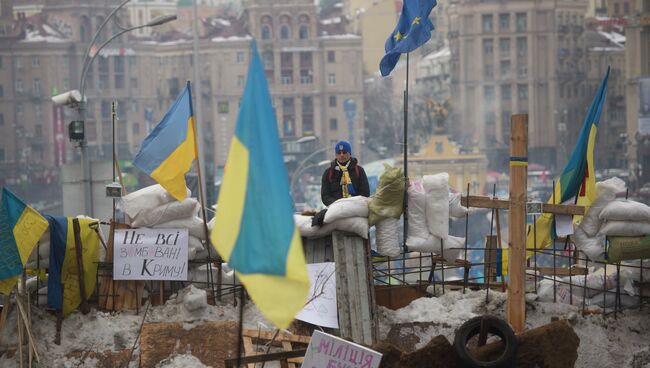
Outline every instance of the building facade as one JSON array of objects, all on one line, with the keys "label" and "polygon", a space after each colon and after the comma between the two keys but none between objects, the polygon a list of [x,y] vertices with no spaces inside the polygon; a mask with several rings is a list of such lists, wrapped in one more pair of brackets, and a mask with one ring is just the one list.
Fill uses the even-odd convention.
[{"label": "building facade", "polygon": [[[285,161],[295,166],[311,152],[340,139],[351,139],[358,155],[364,140],[363,74],[360,37],[348,34],[321,34],[316,5],[308,0],[243,2],[244,10],[240,18],[204,17],[199,45],[200,80],[193,83],[194,99],[202,98],[203,140],[209,172],[214,172],[225,164],[238,113],[239,101],[245,84],[253,36],[263,60],[276,114],[279,132],[285,148]],[[81,66],[92,36],[110,12],[104,1],[49,0],[38,2],[41,11],[30,16],[20,13],[15,17],[3,2],[3,19],[9,31],[0,35],[0,169],[3,178],[16,178],[44,169],[56,174],[61,163],[77,161],[78,150],[68,140],[67,124],[76,117],[73,110],[55,107],[50,99],[52,94],[79,88]],[[192,35],[172,29],[161,29],[146,37],[131,33],[115,40],[97,55],[86,76],[86,136],[91,159],[110,159],[112,139],[111,102],[118,101],[115,139],[120,159],[129,159],[136,153],[142,141],[162,117],[188,80],[193,80]],[[123,26],[132,22],[129,8],[117,14]],[[99,38],[100,43],[118,29],[110,22]]]},{"label": "building facade", "polygon": [[477,146],[488,154],[491,169],[506,170],[510,129],[510,115],[526,112],[529,116],[529,144],[530,160],[552,169],[563,167],[581,127],[583,108],[579,103],[586,94],[585,86],[584,17],[588,3],[579,0],[562,2],[519,0],[504,2],[488,2],[476,0],[457,0],[450,3],[450,37],[452,89],[454,112],[451,132],[454,139],[465,146]]}]

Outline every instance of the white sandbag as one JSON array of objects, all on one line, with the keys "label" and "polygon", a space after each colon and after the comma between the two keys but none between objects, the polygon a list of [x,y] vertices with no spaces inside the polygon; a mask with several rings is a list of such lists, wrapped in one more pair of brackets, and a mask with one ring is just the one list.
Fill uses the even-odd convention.
[{"label": "white sandbag", "polygon": [[[597,306],[603,308],[613,308],[616,304],[616,290],[614,287],[613,289],[594,295],[589,301],[588,305],[593,306]],[[639,305],[639,298],[634,296],[627,295],[626,293],[620,293],[620,303],[619,307],[623,307],[625,308],[637,306]]]},{"label": "white sandbag", "polygon": [[[42,306],[46,306],[48,301],[48,288],[49,287],[45,286],[38,289],[37,298],[37,305]],[[47,285],[47,282],[44,284]]]},{"label": "white sandbag", "polygon": [[411,181],[408,190],[408,236],[425,239],[429,236],[429,231],[427,227],[426,216],[426,195],[422,183],[419,181]]},{"label": "white sandbag", "polygon": [[142,211],[136,216],[131,219],[131,227],[151,227],[161,223],[169,222],[169,221],[191,217],[197,215],[200,208],[197,200],[193,198],[186,198],[183,202],[174,201],[166,203],[146,211]]},{"label": "white sandbag", "polygon": [[312,226],[312,222],[313,216],[305,216],[297,214],[294,214],[294,221],[299,230],[301,236],[308,238],[317,238],[325,236],[331,234],[337,227],[333,224],[325,224],[322,226]]},{"label": "white sandbag", "polygon": [[[163,187],[157,184],[147,187],[146,187],[122,197],[122,207],[125,213],[132,219],[136,217],[142,210],[151,209],[170,202],[175,201],[175,198],[170,195]],[[186,188],[188,198],[191,194],[190,190]]]},{"label": "white sandbag", "polygon": [[435,253],[435,254],[443,257],[447,262],[452,263],[459,258],[462,248],[464,248],[465,238],[450,236],[441,242],[439,237],[431,234],[425,239],[408,236],[406,243],[409,251],[414,251],[424,253]]},{"label": "white sandbag", "polygon": [[375,225],[376,231],[376,236],[377,252],[383,256],[396,257],[400,255],[401,251],[398,240],[398,231],[399,219],[387,218],[380,221]]},{"label": "white sandbag", "polygon": [[603,209],[599,215],[599,219],[602,221],[629,221],[650,222],[650,207],[642,203],[630,200],[616,200],[607,204]]},{"label": "white sandbag", "polygon": [[34,248],[27,261],[25,267],[29,269],[45,269],[49,267],[50,243],[50,233],[48,228],[39,240],[37,244]]},{"label": "white sandbag", "polygon": [[574,232],[572,240],[575,244],[577,249],[583,251],[591,261],[601,261],[605,259],[605,238],[601,236],[589,237],[586,233],[582,226],[578,225],[574,227]]},{"label": "white sandbag", "polygon": [[594,237],[598,233],[601,223],[599,216],[601,212],[608,204],[616,199],[616,194],[625,190],[625,183],[620,179],[615,177],[596,183],[596,197],[588,209],[582,220],[580,226],[589,237]]},{"label": "white sandbag", "polygon": [[427,175],[423,177],[423,185],[426,195],[425,209],[427,226],[429,233],[443,239],[447,239],[449,228],[449,200],[448,183],[449,175],[445,172],[434,175]]},{"label": "white sandbag", "polygon": [[352,217],[368,217],[368,205],[370,201],[370,198],[362,196],[353,196],[355,197],[343,198],[337,200],[329,206],[324,218],[324,223],[331,223],[340,219]]},{"label": "white sandbag", "polygon": [[619,221],[608,221],[602,225],[598,233],[599,236],[638,236],[650,234],[650,222]]},{"label": "white sandbag", "polygon": [[[364,239],[368,239],[369,224],[367,217],[352,217],[350,218],[340,219],[330,224],[335,228],[331,231],[336,230],[343,231],[355,234],[359,236]],[[327,224],[319,229],[322,233],[323,228],[327,229]]]},{"label": "white sandbag", "polygon": [[572,292],[576,295],[583,296],[585,292],[584,287],[586,281],[587,288],[586,293],[587,298],[591,298],[595,295],[603,292],[603,290],[608,290],[615,287],[617,278],[616,274],[612,273],[605,276],[603,272],[598,272],[594,273],[591,273],[587,275],[575,275],[571,277],[565,277],[561,279],[567,283],[567,289],[568,287],[568,283],[572,283]]},{"label": "white sandbag", "polygon": [[205,236],[205,231],[202,218],[196,217],[189,217],[191,218],[179,219],[174,220],[167,222],[158,224],[152,227],[156,229],[182,229],[187,228],[190,236],[193,236],[202,240],[207,240]]},{"label": "white sandbag", "polygon": [[468,208],[462,206],[461,201],[461,193],[454,193],[450,191],[449,194],[449,213],[451,217],[455,218],[459,218],[464,217],[468,212]]},{"label": "white sandbag", "polygon": [[[208,288],[208,282],[217,283],[218,269],[213,264],[210,268],[211,272],[208,271],[208,265],[202,265],[198,267],[188,269],[188,282],[193,283],[196,287],[203,288]],[[235,284],[239,284],[239,283],[235,276],[235,272],[232,270],[228,270],[224,267],[221,274],[223,283],[232,285]]]},{"label": "white sandbag", "polygon": [[193,236],[189,236],[188,239],[188,260],[191,260],[198,259],[197,255],[198,255],[202,254],[205,249],[205,247],[202,242],[199,238]]}]

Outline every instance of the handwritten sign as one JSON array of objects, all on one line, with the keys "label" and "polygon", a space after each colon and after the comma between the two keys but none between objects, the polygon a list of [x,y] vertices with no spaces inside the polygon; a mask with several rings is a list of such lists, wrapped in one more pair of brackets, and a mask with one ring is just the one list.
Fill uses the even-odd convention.
[{"label": "handwritten sign", "polygon": [[328,334],[315,330],[308,347],[302,367],[309,368],[378,368],[382,357],[382,354],[362,346]]},{"label": "handwritten sign", "polygon": [[311,285],[308,300],[303,309],[295,318],[318,326],[333,328],[339,328],[337,308],[336,289],[335,262],[307,264],[308,271]]},{"label": "handwritten sign", "polygon": [[188,247],[188,229],[130,229],[128,230],[115,230],[114,241],[114,266],[113,271],[115,280],[164,280],[187,281]]}]

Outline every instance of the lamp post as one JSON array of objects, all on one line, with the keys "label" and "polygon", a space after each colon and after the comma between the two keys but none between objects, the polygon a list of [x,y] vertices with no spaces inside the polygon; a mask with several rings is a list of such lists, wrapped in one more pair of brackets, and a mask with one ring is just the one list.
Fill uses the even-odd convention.
[{"label": "lamp post", "polygon": [[[63,103],[77,110],[78,120],[72,122],[69,127],[70,131],[69,134],[71,139],[77,142],[80,149],[83,191],[84,193],[84,211],[87,216],[93,216],[93,211],[91,187],[91,180],[89,160],[87,153],[87,143],[85,135],[85,104],[86,100],[85,91],[85,82],[88,71],[93,62],[101,50],[112,41],[125,33],[142,28],[158,26],[167,23],[176,19],[176,15],[172,15],[160,16],[145,24],[128,28],[118,27],[122,29],[99,46],[91,57],[90,52],[106,24],[123,6],[127,4],[130,0],[124,0],[119,6],[112,10],[97,30],[85,53],[80,80],[80,86],[79,91],[72,91],[68,94],[73,97],[68,99]],[[59,102],[52,98],[55,103]]]}]

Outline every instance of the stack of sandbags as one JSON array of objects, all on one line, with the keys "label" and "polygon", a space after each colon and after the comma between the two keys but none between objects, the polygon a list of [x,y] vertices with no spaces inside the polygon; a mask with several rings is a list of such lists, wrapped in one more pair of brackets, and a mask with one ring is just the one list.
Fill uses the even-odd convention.
[{"label": "stack of sandbags", "polygon": [[122,208],[126,215],[126,221],[133,227],[168,229],[188,229],[188,260],[204,258],[208,255],[206,247],[207,239],[203,220],[197,216],[200,209],[200,206],[196,199],[189,197],[191,193],[187,189],[188,197],[181,202],[176,200],[161,185],[153,185],[129,194],[122,198]]},{"label": "stack of sandbags", "polygon": [[624,192],[626,187],[624,182],[618,178],[613,178],[600,182],[596,183],[596,197],[590,205],[581,222],[577,223],[574,227],[574,241],[576,248],[582,251],[592,260],[603,260],[605,253],[605,234],[600,232],[602,221],[600,216],[605,207],[616,200],[617,193]]},{"label": "stack of sandbags", "polygon": [[598,234],[601,236],[638,236],[650,234],[650,207],[642,203],[630,200],[616,200],[607,204],[600,213],[599,217],[601,224]]},{"label": "stack of sandbags", "polygon": [[443,257],[450,263],[455,261],[460,255],[460,250],[464,245],[466,239],[449,235],[449,219],[451,212],[456,217],[464,216],[468,210],[461,206],[459,196],[450,193],[448,182],[449,178],[448,173],[440,173],[435,175],[424,176],[422,182],[413,179],[408,188],[409,206],[408,237],[406,243],[410,251],[434,253]]}]

